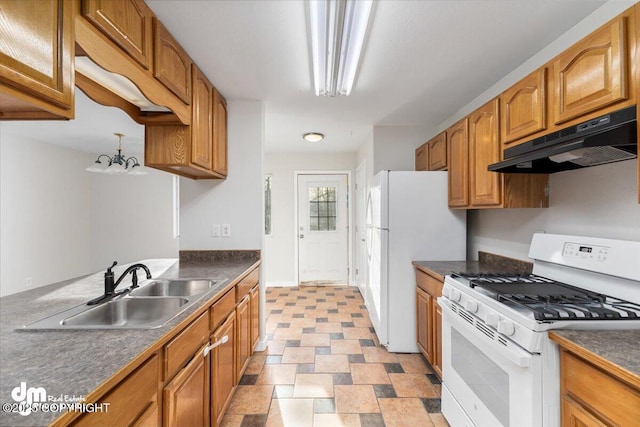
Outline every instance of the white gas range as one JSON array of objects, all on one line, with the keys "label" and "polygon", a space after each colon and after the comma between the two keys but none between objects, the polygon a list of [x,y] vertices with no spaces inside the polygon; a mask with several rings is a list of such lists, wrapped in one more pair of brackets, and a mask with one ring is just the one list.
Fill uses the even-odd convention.
[{"label": "white gas range", "polygon": [[557,346],[549,340],[547,331],[553,329],[640,329],[640,242],[535,233],[529,253],[534,262],[533,275],[493,274],[454,274],[446,277],[442,296],[437,300],[443,311],[442,330],[443,383],[442,394],[442,412],[453,427],[556,427],[560,425],[559,358]]}]

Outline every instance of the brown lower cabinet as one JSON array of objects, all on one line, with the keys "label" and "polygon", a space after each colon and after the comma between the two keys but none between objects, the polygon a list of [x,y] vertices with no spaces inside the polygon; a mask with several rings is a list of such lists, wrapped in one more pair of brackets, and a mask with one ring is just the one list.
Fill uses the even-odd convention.
[{"label": "brown lower cabinet", "polygon": [[163,390],[164,409],[163,426],[169,427],[192,426],[205,426],[209,424],[209,354],[205,355],[206,345],[194,354],[193,358],[175,377]]},{"label": "brown lower cabinet", "polygon": [[233,310],[224,322],[213,334],[211,338],[212,343],[221,342],[226,336],[228,341],[214,348],[211,353],[211,426],[220,425],[226,409],[232,397],[235,387],[239,380],[236,376],[235,364],[236,356],[236,314]]},{"label": "brown lower cabinet", "polygon": [[87,396],[87,402],[109,403],[108,411],[83,414],[66,413],[50,424],[55,427],[66,426],[166,426],[207,426],[216,427],[220,424],[238,383],[249,362],[255,343],[259,338],[260,305],[259,300],[259,269],[257,264],[238,281],[223,292],[213,303],[198,310],[187,324],[182,325],[167,333],[156,346],[151,348],[127,366],[128,374],[118,373],[98,389]]},{"label": "brown lower cabinet", "polygon": [[434,369],[438,376],[442,377],[442,354],[441,333],[442,315],[441,310],[437,303],[437,298],[442,295],[443,279],[429,274],[422,270],[416,268],[416,296],[417,330],[417,344],[421,352]]},{"label": "brown lower cabinet", "polygon": [[237,359],[237,378],[240,379],[249,361],[252,352],[251,341],[251,324],[250,301],[250,296],[248,293],[238,304],[236,308],[237,330],[237,346],[238,350]]},{"label": "brown lower cabinet", "polygon": [[593,427],[636,426],[640,425],[640,384],[636,375],[630,374],[601,358],[596,356],[570,341],[550,332],[550,338],[560,345],[560,361],[561,427]]}]

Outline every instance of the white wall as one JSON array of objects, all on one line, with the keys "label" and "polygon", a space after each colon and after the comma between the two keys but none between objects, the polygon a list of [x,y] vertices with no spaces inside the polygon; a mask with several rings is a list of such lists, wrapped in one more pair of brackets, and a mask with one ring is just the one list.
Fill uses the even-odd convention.
[{"label": "white wall", "polygon": [[[146,167],[149,175],[137,176],[113,176],[101,174],[90,174],[90,240],[91,256],[90,271],[102,271],[115,260],[122,264],[150,258],[178,258],[179,240],[173,237],[173,175]],[[139,154],[138,158],[145,157]]]},{"label": "white wall", "polygon": [[25,290],[26,277],[31,277],[33,288],[103,270],[115,259],[121,264],[145,258],[176,258],[178,254],[178,240],[172,237],[172,175],[150,169],[147,176],[112,176],[88,173],[84,170],[95,159],[95,155],[77,151],[3,132],[0,126],[0,295],[7,295]]},{"label": "white wall", "polygon": [[8,134],[0,128],[0,297],[28,289],[25,278],[30,277],[34,288],[89,273],[90,258],[90,217],[89,213],[90,187],[85,170],[92,158],[87,154]]},{"label": "white wall", "polygon": [[477,251],[481,250],[521,259],[527,259],[528,251],[533,233],[541,231],[558,234],[569,234],[640,241],[640,206],[637,202],[636,176],[637,170],[637,162],[633,160],[617,163],[558,173],[550,175],[550,207],[545,209],[510,209],[470,211],[468,217],[468,226],[470,230],[470,239],[468,246],[468,255],[470,259],[477,259]]},{"label": "white wall", "polygon": [[[229,174],[226,180],[193,180],[181,178],[180,250],[235,249],[261,249],[264,228],[263,209],[263,157],[264,135],[264,108],[262,102],[252,101],[233,101],[228,103],[228,166]],[[231,238],[212,237],[212,224],[231,224]]]},{"label": "white wall", "polygon": [[373,175],[382,170],[390,170],[411,171],[415,169],[415,149],[427,141],[430,137],[430,130],[423,127],[411,126],[374,126],[373,131]]},{"label": "white wall", "polygon": [[264,275],[267,286],[286,286],[295,285],[294,261],[295,257],[295,219],[294,196],[295,188],[294,171],[328,171],[332,170],[351,171],[350,194],[353,194],[353,180],[356,163],[356,153],[266,153],[265,158],[265,174],[272,174],[272,235],[265,237],[264,264]]}]

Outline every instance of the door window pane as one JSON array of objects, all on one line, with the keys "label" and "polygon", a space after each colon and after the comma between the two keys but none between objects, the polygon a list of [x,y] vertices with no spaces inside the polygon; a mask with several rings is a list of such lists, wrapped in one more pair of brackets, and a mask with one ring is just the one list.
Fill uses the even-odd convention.
[{"label": "door window pane", "polygon": [[309,219],[311,231],[336,231],[336,213],[337,187],[309,187]]}]

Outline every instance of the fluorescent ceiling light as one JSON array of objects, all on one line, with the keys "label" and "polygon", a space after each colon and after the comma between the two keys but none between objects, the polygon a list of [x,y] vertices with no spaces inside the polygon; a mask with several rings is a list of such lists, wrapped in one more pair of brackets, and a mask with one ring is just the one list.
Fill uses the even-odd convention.
[{"label": "fluorescent ceiling light", "polygon": [[141,111],[170,112],[168,108],[157,105],[148,100],[132,82],[126,78],[118,74],[110,72],[102,68],[86,56],[77,56],[75,59],[75,67],[76,71],[121,97],[138,107]]},{"label": "fluorescent ceiling light", "polygon": [[346,96],[350,94],[355,80],[373,3],[373,0],[309,0],[312,57],[315,92],[319,96],[334,96],[339,95]]}]

